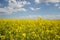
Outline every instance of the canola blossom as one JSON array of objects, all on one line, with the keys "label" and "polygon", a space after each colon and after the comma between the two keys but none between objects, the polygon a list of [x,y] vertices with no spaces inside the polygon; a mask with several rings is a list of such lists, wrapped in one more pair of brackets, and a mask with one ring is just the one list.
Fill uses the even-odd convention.
[{"label": "canola blossom", "polygon": [[60,40],[60,20],[38,20],[40,19],[34,20],[19,20],[5,19],[0,19],[0,40]]}]

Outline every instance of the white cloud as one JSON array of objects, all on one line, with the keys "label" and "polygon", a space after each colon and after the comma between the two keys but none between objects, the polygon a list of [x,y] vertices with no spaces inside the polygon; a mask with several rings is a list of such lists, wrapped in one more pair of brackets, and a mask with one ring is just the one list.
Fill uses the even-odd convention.
[{"label": "white cloud", "polygon": [[58,5],[60,4],[55,4],[56,7],[60,6]]},{"label": "white cloud", "polygon": [[58,3],[53,6],[55,6],[60,9],[60,4]]},{"label": "white cloud", "polygon": [[16,2],[16,0],[9,0],[9,7],[14,8],[20,8],[24,6],[24,3],[22,2]]},{"label": "white cloud", "polygon": [[40,3],[42,1],[40,0],[35,0],[36,3]]},{"label": "white cloud", "polygon": [[60,0],[35,0],[35,3],[47,2],[56,3],[60,2]]},{"label": "white cloud", "polygon": [[16,0],[9,0],[9,6],[14,7],[18,7],[16,8],[21,7],[22,7],[27,4],[31,4],[31,3],[26,1],[22,1],[16,2]]},{"label": "white cloud", "polygon": [[0,8],[0,13],[12,13],[13,10],[11,10],[7,8]]},{"label": "white cloud", "polygon": [[45,18],[43,19],[60,19],[60,15],[45,15],[41,17]]},{"label": "white cloud", "polygon": [[31,4],[31,3],[26,1],[22,1],[23,4]]},{"label": "white cloud", "polygon": [[16,11],[14,12],[19,11],[26,11],[26,9],[24,8],[19,8],[17,9],[13,9]]},{"label": "white cloud", "polygon": [[55,3],[60,2],[60,0],[46,0],[46,2],[50,2]]},{"label": "white cloud", "polygon": [[34,10],[36,9],[32,7],[29,9]]},{"label": "white cloud", "polygon": [[26,1],[18,1],[18,2],[15,0],[8,0],[9,4],[8,3],[8,7],[2,8],[0,8],[1,12],[0,10],[0,13],[11,13],[19,11],[26,11],[26,9],[22,7],[24,7],[26,5],[32,4],[30,2]]},{"label": "white cloud", "polygon": [[32,11],[39,10],[41,8],[36,8],[30,7],[30,8]]},{"label": "white cloud", "polygon": [[18,18],[25,19],[37,19],[39,17],[43,19],[60,19],[60,15],[56,14],[58,15],[43,15],[45,16],[39,15],[31,15],[25,16],[21,16]]},{"label": "white cloud", "polygon": [[30,15],[26,16],[22,16],[18,18],[25,19],[37,19],[39,17],[43,18],[39,15]]}]

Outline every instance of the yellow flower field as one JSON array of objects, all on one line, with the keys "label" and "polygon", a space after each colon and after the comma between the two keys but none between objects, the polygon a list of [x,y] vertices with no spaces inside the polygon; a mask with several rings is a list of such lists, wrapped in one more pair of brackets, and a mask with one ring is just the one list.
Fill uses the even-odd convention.
[{"label": "yellow flower field", "polygon": [[60,40],[60,20],[42,20],[36,19],[38,20],[22,20],[18,19],[20,20],[8,19],[0,19],[0,40]]}]

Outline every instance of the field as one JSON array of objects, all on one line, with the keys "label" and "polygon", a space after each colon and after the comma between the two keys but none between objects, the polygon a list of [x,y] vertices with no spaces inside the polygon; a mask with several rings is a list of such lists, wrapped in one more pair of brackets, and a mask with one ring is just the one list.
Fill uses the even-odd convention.
[{"label": "field", "polygon": [[33,20],[27,20],[29,19],[25,20],[27,19],[23,20],[18,19],[20,20],[16,19],[18,20],[10,19],[0,19],[0,40],[60,40],[60,20],[39,20],[41,19]]}]

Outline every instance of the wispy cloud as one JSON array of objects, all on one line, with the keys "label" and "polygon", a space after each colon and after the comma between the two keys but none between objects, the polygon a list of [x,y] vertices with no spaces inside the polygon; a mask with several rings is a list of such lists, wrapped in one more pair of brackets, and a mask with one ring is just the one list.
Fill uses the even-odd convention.
[{"label": "wispy cloud", "polygon": [[37,8],[31,7],[29,8],[33,11],[41,9],[42,8]]},{"label": "wispy cloud", "polygon": [[60,19],[60,14],[58,15],[47,15],[41,16],[45,19]]},{"label": "wispy cloud", "polygon": [[[25,5],[30,5],[31,3],[29,1],[23,0],[23,1],[16,1],[16,0],[5,0],[8,1],[8,6],[4,8],[0,8],[0,10],[2,10],[2,11],[0,11],[0,13],[2,12],[3,13],[5,12],[5,13],[13,13],[13,12],[17,12],[17,11],[27,11],[27,9],[26,8],[24,8]],[[52,3],[60,2],[60,0],[34,0],[35,3],[38,3],[38,4],[42,2],[46,2],[47,3],[47,5],[49,5],[48,2],[52,2]],[[30,10],[34,11],[40,9],[40,8],[29,7],[28,9],[30,8]],[[56,7],[59,6],[59,4],[55,4]],[[0,6],[3,4],[0,4]],[[60,7],[57,7],[60,8]],[[4,11],[4,10],[6,10]],[[8,10],[8,11],[7,11]],[[5,11],[6,11],[6,12]]]},{"label": "wispy cloud", "polygon": [[25,1],[21,1],[17,2],[16,0],[9,0],[9,6],[14,8],[18,8],[22,7],[27,4],[32,4],[29,2]]},{"label": "wispy cloud", "polygon": [[27,10],[23,7],[26,5],[32,4],[30,2],[26,1],[18,1],[18,2],[15,0],[8,0],[8,4],[9,3],[7,7],[3,8],[0,8],[1,12],[0,10],[0,13],[11,13],[19,11],[25,11]]},{"label": "wispy cloud", "polygon": [[60,4],[58,3],[57,2],[54,6],[60,9]]},{"label": "wispy cloud", "polygon": [[18,18],[25,19],[37,19],[39,17],[43,18],[42,17],[41,15],[29,15],[27,16],[22,16]]},{"label": "wispy cloud", "polygon": [[35,0],[36,3],[40,3],[42,1],[40,0]]},{"label": "wispy cloud", "polygon": [[25,19],[37,19],[39,17],[43,19],[60,19],[60,15],[43,15],[45,16],[39,15],[30,15],[26,16],[22,16],[18,18]]},{"label": "wispy cloud", "polygon": [[13,9],[16,9],[16,11],[26,11],[26,9],[22,7],[24,6],[32,3],[25,1],[21,1],[17,2],[16,0],[9,0],[9,6],[7,6]]},{"label": "wispy cloud", "polygon": [[0,8],[0,13],[12,13],[13,10],[11,10],[7,8]]},{"label": "wispy cloud", "polygon": [[60,0],[35,0],[35,3],[47,2],[56,3],[60,2]]},{"label": "wispy cloud", "polygon": [[60,2],[60,0],[46,0],[46,2],[50,2],[55,3]]},{"label": "wispy cloud", "polygon": [[59,7],[58,6],[60,5],[58,3],[53,6]]}]

